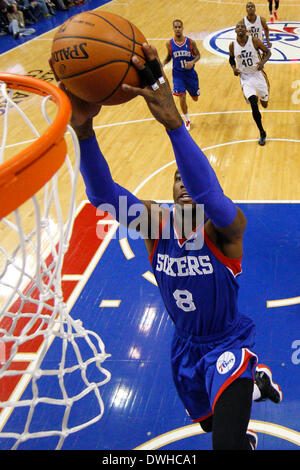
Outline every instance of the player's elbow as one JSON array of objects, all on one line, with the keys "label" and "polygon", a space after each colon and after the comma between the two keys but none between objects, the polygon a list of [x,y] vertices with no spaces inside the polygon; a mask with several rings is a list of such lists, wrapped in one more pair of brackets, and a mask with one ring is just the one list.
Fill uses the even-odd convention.
[{"label": "player's elbow", "polygon": [[238,207],[237,208],[237,213],[235,218],[231,225],[231,226],[228,227],[228,232],[230,232],[230,237],[232,241],[236,241],[242,239],[247,225],[247,220],[245,215],[242,210]]}]

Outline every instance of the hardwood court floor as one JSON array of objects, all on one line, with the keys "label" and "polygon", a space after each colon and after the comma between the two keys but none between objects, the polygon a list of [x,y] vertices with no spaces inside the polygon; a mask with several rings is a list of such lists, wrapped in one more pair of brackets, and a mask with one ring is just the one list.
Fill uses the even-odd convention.
[{"label": "hardwood court floor", "polygon": [[[128,18],[142,30],[149,42],[156,46],[161,58],[166,56],[166,42],[172,35],[172,20],[180,17],[184,22],[184,32],[195,39],[202,56],[196,67],[200,81],[201,95],[197,104],[189,98],[188,103],[192,121],[191,134],[198,144],[204,149],[214,168],[226,193],[235,200],[300,200],[300,164],[297,156],[299,133],[298,115],[299,109],[299,62],[300,52],[295,24],[300,18],[296,4],[291,0],[287,0],[280,6],[278,26],[270,24],[274,58],[279,50],[291,49],[293,54],[282,63],[269,61],[265,67],[271,86],[269,109],[262,111],[263,121],[268,137],[266,147],[257,146],[258,132],[251,115],[250,108],[246,103],[241,92],[238,78],[234,76],[228,62],[228,55],[209,51],[204,41],[215,32],[232,28],[245,14],[245,3],[238,1],[186,1],[160,2],[134,1],[128,2],[111,2],[99,8],[122,15]],[[115,107],[104,107],[95,122],[103,151],[109,163],[113,175],[118,182],[134,191],[145,179],[173,160],[170,144],[162,127],[153,120],[143,100],[137,98],[126,104]],[[48,63],[52,39],[55,33],[54,29],[5,53],[0,56],[0,70],[29,74],[51,80],[52,76]],[[172,164],[151,178],[139,191],[138,195],[143,198],[169,199],[171,195],[171,179],[174,169]],[[257,4],[257,13],[269,20],[266,1]],[[84,197],[84,190],[81,183],[78,193],[79,200]],[[171,81],[171,65],[167,65],[166,73]],[[225,39],[223,43],[226,53],[229,40]],[[22,139],[21,128],[18,138]],[[229,34],[234,38],[234,30]],[[72,9],[69,14],[78,12]]]}]

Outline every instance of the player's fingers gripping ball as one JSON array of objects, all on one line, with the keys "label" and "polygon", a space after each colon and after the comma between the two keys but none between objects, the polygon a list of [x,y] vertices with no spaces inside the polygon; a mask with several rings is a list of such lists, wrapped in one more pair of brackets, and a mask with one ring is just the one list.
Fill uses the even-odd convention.
[{"label": "player's fingers gripping ball", "polygon": [[155,57],[154,51],[146,44],[144,47],[146,51],[146,64],[141,64],[139,60],[134,61],[137,68],[142,81],[142,85],[146,86],[150,86],[154,91],[158,89],[160,84],[164,84],[165,82],[161,66],[157,57]]},{"label": "player's fingers gripping ball", "polygon": [[73,94],[88,102],[97,102],[103,105],[113,105],[120,104],[132,99],[132,96],[122,90],[122,84],[138,87],[142,86],[141,79],[131,60],[134,55],[144,64],[145,57],[142,45],[147,41],[140,30],[126,19],[108,12],[89,12],[81,13],[70,18],[60,26],[53,40],[51,54],[52,64],[55,74]]}]

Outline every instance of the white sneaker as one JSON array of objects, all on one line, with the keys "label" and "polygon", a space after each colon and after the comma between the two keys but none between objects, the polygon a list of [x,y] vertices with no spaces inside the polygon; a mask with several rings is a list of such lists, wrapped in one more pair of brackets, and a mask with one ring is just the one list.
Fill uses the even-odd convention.
[{"label": "white sneaker", "polygon": [[190,124],[191,124],[190,120],[186,121],[185,120],[185,125],[187,130],[190,131]]},{"label": "white sneaker", "polygon": [[257,434],[253,431],[249,429],[248,428],[246,435],[248,436],[250,445],[252,450],[256,450],[258,442],[258,438]]},{"label": "white sneaker", "polygon": [[261,398],[254,401],[264,401],[267,399],[271,400],[274,403],[279,403],[282,401],[283,395],[279,385],[273,382],[272,378],[272,374],[271,370],[267,366],[263,364],[259,364],[256,368],[255,377],[255,382],[259,389],[261,393]]}]

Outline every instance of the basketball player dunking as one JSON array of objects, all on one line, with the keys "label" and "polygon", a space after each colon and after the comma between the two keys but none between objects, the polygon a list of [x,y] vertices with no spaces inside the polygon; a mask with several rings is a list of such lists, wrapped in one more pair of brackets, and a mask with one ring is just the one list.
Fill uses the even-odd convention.
[{"label": "basketball player dunking", "polygon": [[[97,115],[101,108],[99,104],[83,102],[69,93],[73,108],[72,125],[79,139],[81,154],[81,172],[85,182],[87,195],[93,205],[111,204],[118,220],[126,220],[127,225],[137,219],[137,214],[129,216],[128,209],[135,203],[140,208],[139,223],[135,225],[143,236],[155,276],[166,308],[174,324],[171,360],[174,382],[181,399],[192,420],[199,422],[206,433],[212,431],[213,449],[255,449],[258,437],[248,429],[252,400],[260,400],[268,398],[278,404],[282,398],[280,388],[272,382],[272,372],[265,366],[256,366],[257,358],[252,349],[254,345],[255,327],[252,320],[239,312],[237,276],[241,273],[241,264],[243,252],[243,236],[246,225],[245,214],[223,192],[215,174],[206,157],[187,131],[175,104],[169,84],[162,72],[156,59],[157,54],[153,46],[143,45],[148,67],[145,67],[135,55],[132,60],[138,71],[148,76],[148,87],[138,89],[123,84],[123,89],[133,97],[140,95],[144,98],[153,116],[165,128],[166,136],[172,144],[178,168],[174,174],[173,189],[175,206],[170,210],[152,201],[141,200],[113,181],[108,165],[101,152],[93,128],[93,117]],[[197,209],[203,205],[207,219],[204,225],[197,226]],[[120,196],[127,198],[127,213],[123,214],[119,200]],[[190,225],[189,233],[185,234],[187,221]]]},{"label": "basketball player dunking", "polygon": [[190,131],[190,120],[186,98],[186,92],[188,92],[193,100],[197,101],[200,94],[198,75],[195,70],[195,63],[200,60],[200,53],[194,40],[184,36],[183,31],[183,22],[180,20],[174,20],[173,22],[174,38],[166,43],[167,51],[167,55],[162,65],[165,65],[173,59],[173,67],[172,71],[173,83],[173,94],[179,97],[180,107],[185,119],[186,128]]}]

